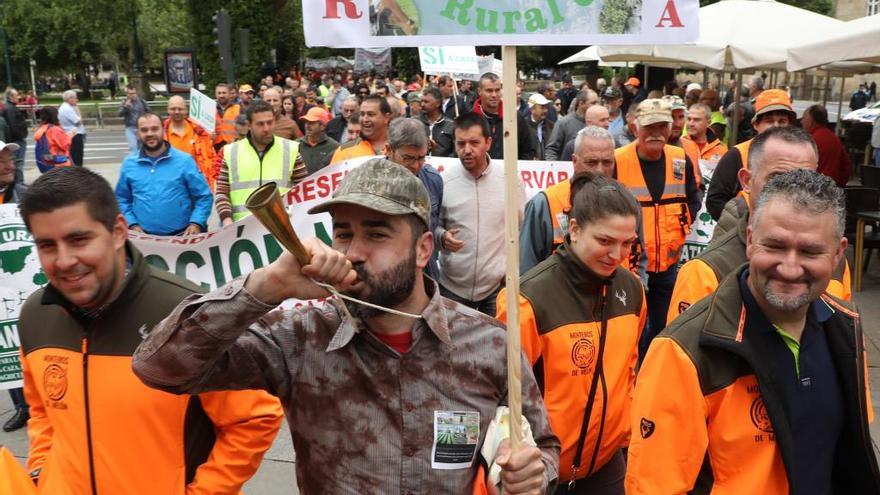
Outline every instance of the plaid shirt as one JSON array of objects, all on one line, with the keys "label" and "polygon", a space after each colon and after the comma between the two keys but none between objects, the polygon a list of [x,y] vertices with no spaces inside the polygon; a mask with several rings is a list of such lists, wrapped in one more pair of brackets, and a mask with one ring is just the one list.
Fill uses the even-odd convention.
[{"label": "plaid shirt", "polygon": [[[321,307],[280,312],[256,299],[243,287],[246,279],[242,277],[207,295],[188,297],[152,332],[134,356],[134,371],[148,385],[178,394],[228,389],[264,389],[279,397],[285,409],[297,454],[297,481],[302,493],[362,494],[366,493],[461,494],[470,493],[479,463],[457,470],[432,470],[434,411],[479,411],[480,436],[477,453],[497,407],[507,403],[506,334],[500,322],[440,296],[435,284],[426,278],[426,288],[432,296],[422,318],[414,325],[412,347],[402,356],[367,331],[358,331],[356,323],[344,317],[336,300]],[[531,425],[537,445],[542,451],[547,481],[556,480],[560,443],[552,432],[534,376],[523,359],[523,413]]]}]

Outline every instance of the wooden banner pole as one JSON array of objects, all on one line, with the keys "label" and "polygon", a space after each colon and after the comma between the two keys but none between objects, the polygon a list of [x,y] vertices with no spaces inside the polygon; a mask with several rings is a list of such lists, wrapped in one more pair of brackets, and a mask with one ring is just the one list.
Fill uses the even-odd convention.
[{"label": "wooden banner pole", "polygon": [[522,388],[521,384],[522,364],[519,317],[519,221],[520,202],[518,163],[518,139],[516,93],[517,71],[517,50],[515,46],[502,46],[503,71],[502,75],[503,121],[503,144],[505,175],[506,280],[507,314],[507,358],[508,380],[508,403],[510,411],[510,439],[512,452],[518,450],[522,442]]}]

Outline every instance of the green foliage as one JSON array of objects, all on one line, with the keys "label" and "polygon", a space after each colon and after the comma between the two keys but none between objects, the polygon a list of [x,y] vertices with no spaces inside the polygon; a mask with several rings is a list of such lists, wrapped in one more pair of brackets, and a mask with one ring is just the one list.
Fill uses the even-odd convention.
[{"label": "green foliage", "polygon": [[619,34],[623,33],[632,14],[631,9],[626,0],[606,0],[600,13],[600,33],[607,34]]}]

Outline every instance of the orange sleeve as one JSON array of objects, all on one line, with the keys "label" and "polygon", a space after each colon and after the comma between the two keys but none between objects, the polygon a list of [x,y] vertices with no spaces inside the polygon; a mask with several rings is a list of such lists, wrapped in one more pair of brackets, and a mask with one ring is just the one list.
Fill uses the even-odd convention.
[{"label": "orange sleeve", "polygon": [[[520,334],[522,350],[532,367],[541,356],[543,349],[537,326],[533,309],[529,301],[522,296],[519,296],[519,305]],[[502,289],[499,293],[496,300],[497,314],[495,318],[506,324],[507,322],[507,300],[506,289]]]},{"label": "orange sleeve", "polygon": [[54,430],[38,391],[34,385],[34,380],[28,362],[23,353],[20,353],[19,357],[23,372],[24,390],[25,399],[29,407],[30,418],[27,424],[27,429],[29,440],[29,450],[27,464],[27,471],[29,472],[42,467],[52,446]]},{"label": "orange sleeve", "polygon": [[697,371],[692,361],[678,344],[668,337],[660,336],[653,341],[638,376],[632,408],[631,421],[633,435],[629,446],[625,487],[627,495],[660,495],[683,494],[692,489],[702,466],[708,444],[708,430],[707,426],[708,408],[700,386]]},{"label": "orange sleeve", "polygon": [[677,276],[670,301],[667,317],[667,326],[686,309],[704,297],[715,291],[718,285],[718,281],[712,269],[705,263],[697,258],[684,263]]},{"label": "orange sleeve", "polygon": [[242,391],[224,391],[199,394],[203,408],[214,424],[216,433],[216,441],[207,461],[198,468],[193,482],[187,486],[186,495],[233,494],[238,493],[242,485],[256,473],[265,453],[271,446],[281,424],[283,411],[278,399],[264,391],[246,390]]},{"label": "orange sleeve", "polygon": [[851,280],[851,273],[848,261],[844,260],[844,268],[842,273],[839,278],[836,276],[831,279],[826,289],[826,292],[837,298],[842,299],[848,302],[852,300],[852,294],[851,289],[852,285]]}]

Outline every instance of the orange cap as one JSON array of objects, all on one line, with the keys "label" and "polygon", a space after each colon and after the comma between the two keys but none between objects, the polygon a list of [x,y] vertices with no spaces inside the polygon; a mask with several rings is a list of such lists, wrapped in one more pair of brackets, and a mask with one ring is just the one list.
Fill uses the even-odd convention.
[{"label": "orange cap", "polygon": [[637,87],[641,84],[638,78],[634,77],[630,77],[625,83],[626,86],[630,86]]},{"label": "orange cap", "polygon": [[330,113],[326,110],[322,108],[316,106],[309,109],[307,113],[300,118],[300,120],[305,120],[311,122],[316,122],[321,121],[325,126],[331,119]]},{"label": "orange cap", "polygon": [[770,89],[762,92],[756,97],[755,104],[755,113],[752,119],[752,123],[756,122],[759,116],[774,111],[786,111],[794,114],[790,97],[786,91],[778,89]]}]

